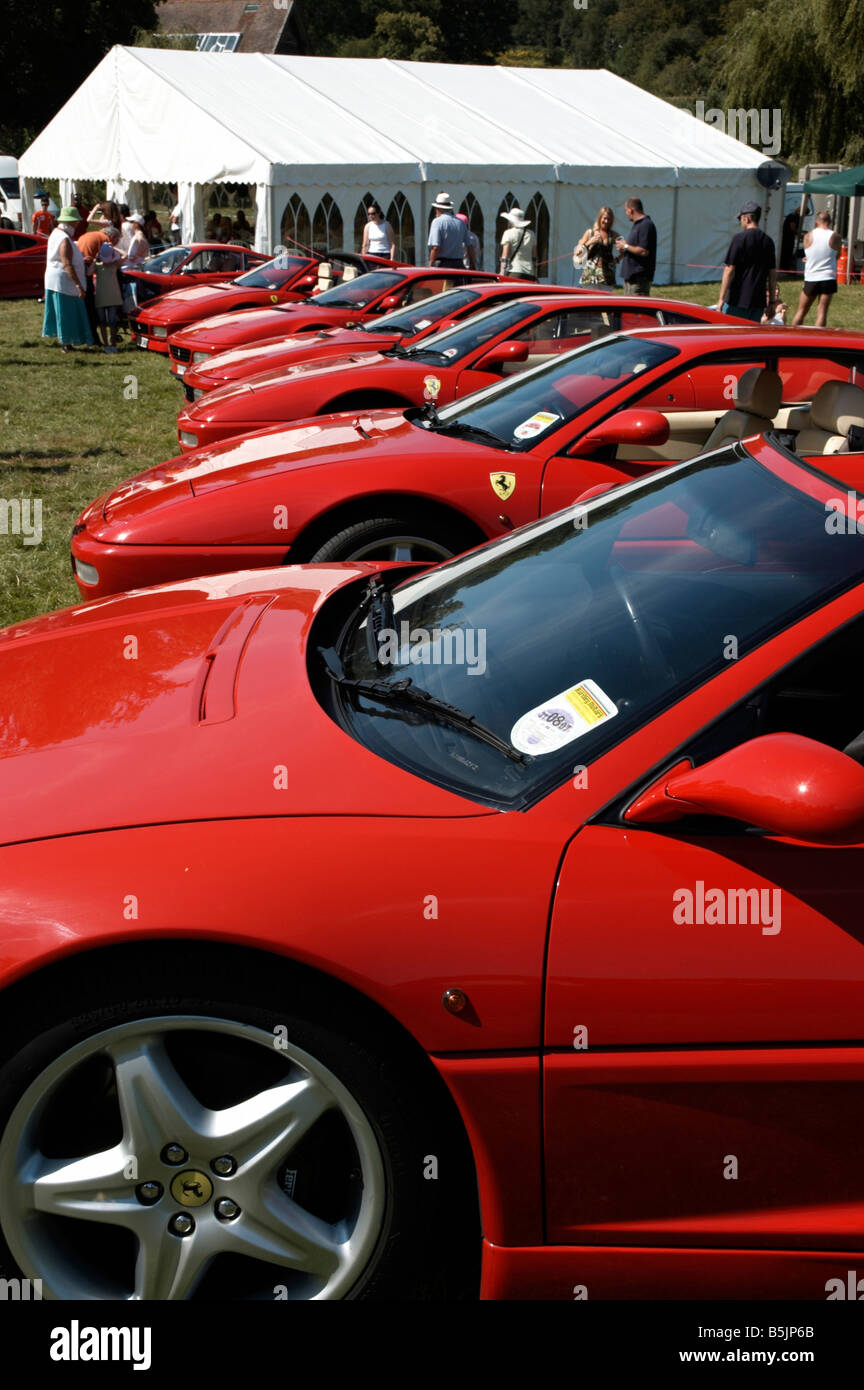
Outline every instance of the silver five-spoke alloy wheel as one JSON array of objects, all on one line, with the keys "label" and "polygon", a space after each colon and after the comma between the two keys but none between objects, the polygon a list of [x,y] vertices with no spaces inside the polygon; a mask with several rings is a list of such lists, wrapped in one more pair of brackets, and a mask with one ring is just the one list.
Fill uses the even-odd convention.
[{"label": "silver five-spoke alloy wheel", "polygon": [[[343,1083],[324,1065],[283,1037],[231,1019],[181,1015],[140,1019],[95,1034],[64,1053],[38,1075],[14,1107],[0,1147],[0,1221],[12,1255],[28,1279],[41,1279],[43,1297],[57,1299],[179,1300],[194,1297],[208,1281],[222,1298],[236,1296],[231,1284],[239,1267],[257,1298],[338,1299],[349,1293],[369,1264],[382,1231],[387,1205],[385,1170],[380,1146],[368,1117]],[[311,1174],[305,1199],[298,1171]],[[220,1102],[221,1067],[229,1073]]]}]

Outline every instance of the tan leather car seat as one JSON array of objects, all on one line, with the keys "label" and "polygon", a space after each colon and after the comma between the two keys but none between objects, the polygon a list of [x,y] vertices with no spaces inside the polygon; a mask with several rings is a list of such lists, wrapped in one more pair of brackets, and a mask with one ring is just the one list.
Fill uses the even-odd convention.
[{"label": "tan leather car seat", "polygon": [[794,442],[797,454],[830,454],[849,451],[848,434],[852,426],[864,427],[864,388],[840,381],[828,381],[821,386],[814,397],[808,412],[801,411],[794,421],[790,418],[789,427],[800,429]]},{"label": "tan leather car seat", "polygon": [[760,433],[770,426],[781,405],[782,395],[782,384],[779,375],[771,369],[753,367],[744,372],[736,384],[733,399],[733,408],[720,418],[703,446],[704,450],[717,448],[727,441],[740,439],[756,433]]}]

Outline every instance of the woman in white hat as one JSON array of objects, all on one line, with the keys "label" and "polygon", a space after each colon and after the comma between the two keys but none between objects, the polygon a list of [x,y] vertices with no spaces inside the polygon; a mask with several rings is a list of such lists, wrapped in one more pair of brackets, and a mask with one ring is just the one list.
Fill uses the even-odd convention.
[{"label": "woman in white hat", "polygon": [[515,206],[501,216],[509,225],[502,238],[501,245],[500,273],[514,277],[532,280],[537,280],[534,262],[536,251],[535,237],[521,209]]},{"label": "woman in white hat", "polygon": [[84,258],[72,239],[72,233],[80,219],[77,209],[67,206],[62,208],[58,216],[58,224],[51,233],[46,250],[46,267],[44,279],[45,303],[42,336],[58,338],[65,353],[75,347],[92,345],[93,340],[85,305],[86,281]]},{"label": "woman in white hat", "polygon": [[150,255],[150,246],[144,231],[144,218],[140,213],[134,212],[129,215],[128,221],[134,229],[122,267],[125,270],[138,269],[143,261]]}]

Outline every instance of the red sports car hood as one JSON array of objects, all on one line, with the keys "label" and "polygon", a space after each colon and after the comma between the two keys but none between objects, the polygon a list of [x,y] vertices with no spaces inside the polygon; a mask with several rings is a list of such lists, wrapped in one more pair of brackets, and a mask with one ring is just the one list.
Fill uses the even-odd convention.
[{"label": "red sports car hood", "polygon": [[178,313],[187,311],[190,306],[196,308],[210,300],[217,303],[227,291],[236,291],[237,286],[227,281],[194,286],[168,292],[142,307],[138,318],[162,321],[163,315],[166,320],[171,317],[172,311]]},{"label": "red sports car hood", "polygon": [[[216,354],[200,364],[202,376],[250,376],[268,370],[268,361],[277,355],[280,365],[293,364],[293,360],[314,362],[319,355],[328,356],[357,348],[363,351],[374,351],[383,342],[398,341],[396,334],[388,336],[367,333],[362,329],[324,329],[312,334],[282,337],[276,336]],[[191,379],[195,368],[187,372],[187,379]]]},{"label": "red sports car hood", "polygon": [[327,358],[322,361],[308,360],[286,365],[257,373],[215,389],[202,399],[199,404],[188,409],[189,418],[224,405],[229,406],[231,401],[242,395],[278,388],[293,380],[313,374],[317,376],[337,375],[342,371],[375,368],[385,364],[398,368],[401,363],[383,358],[382,353],[374,351],[359,353],[350,353]]},{"label": "red sports car hood", "polygon": [[357,319],[362,317],[363,309],[350,312],[344,308],[334,307],[330,309],[303,301],[297,301],[280,306],[246,310],[241,314],[230,312],[216,314],[179,332],[175,339],[177,344],[195,350],[221,351],[265,338],[307,331],[311,334],[320,325],[327,327],[340,318]]},{"label": "red sports car hood", "polygon": [[0,632],[0,844],[125,826],[239,817],[351,815],[458,816],[486,813],[482,807],[428,784],[373,755],[332,721],[313,696],[306,673],[307,642],[312,621],[329,594],[352,580],[360,580],[379,567],[358,564],[227,575],[138,591],[64,610]]},{"label": "red sports car hood", "polygon": [[174,339],[177,344],[193,349],[219,351],[219,344],[224,341],[226,348],[240,335],[251,332],[256,336],[288,334],[291,328],[287,305],[283,308],[267,307],[245,309],[240,317],[236,311],[216,314],[179,331]]}]

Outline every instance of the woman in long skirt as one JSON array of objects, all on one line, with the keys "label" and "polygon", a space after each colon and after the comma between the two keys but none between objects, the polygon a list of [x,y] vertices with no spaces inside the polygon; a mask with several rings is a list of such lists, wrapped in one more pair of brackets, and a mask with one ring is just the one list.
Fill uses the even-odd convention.
[{"label": "woman in long skirt", "polygon": [[58,218],[58,224],[51,234],[46,251],[45,290],[45,307],[42,336],[58,338],[65,353],[75,347],[92,345],[93,340],[85,305],[86,280],[83,256],[70,235],[79,220],[77,209],[70,207],[63,207]]}]

